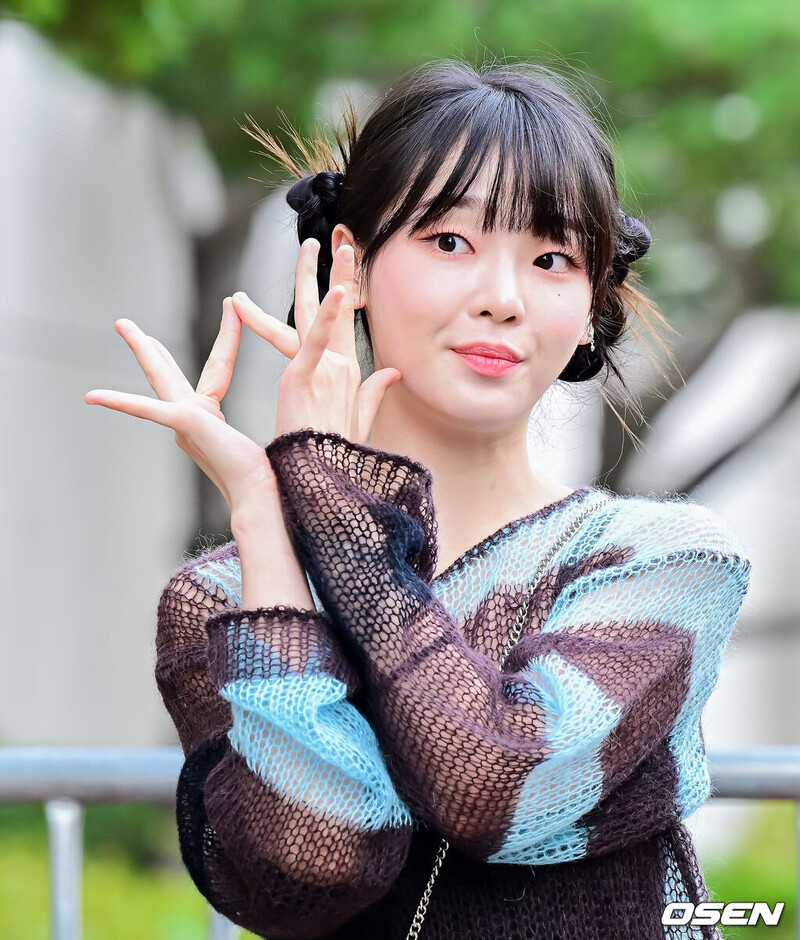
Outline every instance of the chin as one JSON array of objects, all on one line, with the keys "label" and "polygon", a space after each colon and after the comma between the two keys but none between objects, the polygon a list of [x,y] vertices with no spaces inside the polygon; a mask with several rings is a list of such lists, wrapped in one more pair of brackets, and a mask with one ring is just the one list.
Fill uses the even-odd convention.
[{"label": "chin", "polygon": [[526,410],[521,411],[519,397],[507,398],[504,402],[483,400],[478,402],[466,396],[459,396],[457,401],[452,400],[443,407],[441,413],[445,423],[462,431],[473,431],[480,434],[496,432],[527,421],[533,404]]}]

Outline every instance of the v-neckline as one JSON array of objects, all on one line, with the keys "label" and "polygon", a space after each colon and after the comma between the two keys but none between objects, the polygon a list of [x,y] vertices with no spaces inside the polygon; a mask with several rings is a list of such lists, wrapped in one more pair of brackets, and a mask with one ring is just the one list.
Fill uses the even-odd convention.
[{"label": "v-neckline", "polygon": [[590,493],[594,492],[599,488],[592,486],[585,486],[576,489],[557,500],[519,518],[509,521],[462,553],[438,575],[432,579],[431,585],[435,585],[465,565],[469,559],[484,552],[490,547],[506,536],[517,530],[523,524],[532,522],[550,515],[555,511],[576,500],[582,499]]}]

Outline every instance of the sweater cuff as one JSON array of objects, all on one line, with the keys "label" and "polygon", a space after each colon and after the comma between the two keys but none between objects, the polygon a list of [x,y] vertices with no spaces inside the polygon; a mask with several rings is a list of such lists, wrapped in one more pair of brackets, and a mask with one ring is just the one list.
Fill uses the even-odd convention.
[{"label": "sweater cuff", "polygon": [[265,680],[290,676],[328,675],[344,683],[349,697],[358,691],[360,682],[357,672],[341,652],[330,622],[324,613],[281,605],[247,610],[221,611],[207,619],[209,674],[219,690],[230,682],[242,680]]},{"label": "sweater cuff", "polygon": [[278,436],[264,448],[279,479],[281,475],[280,468],[288,461],[289,472],[299,462],[324,463],[327,467],[345,478],[358,489],[403,511],[420,524],[424,534],[424,546],[417,560],[416,567],[421,578],[429,583],[436,567],[437,531],[432,495],[432,474],[427,467],[407,457],[383,451],[353,442],[335,432],[323,432],[308,427]]}]

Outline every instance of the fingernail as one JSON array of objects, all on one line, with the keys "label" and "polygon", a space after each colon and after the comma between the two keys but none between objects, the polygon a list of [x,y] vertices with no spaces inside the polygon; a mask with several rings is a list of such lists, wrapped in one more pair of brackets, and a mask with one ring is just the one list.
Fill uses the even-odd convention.
[{"label": "fingernail", "polygon": [[242,291],[236,291],[232,297],[233,302],[238,303],[249,303],[250,299],[246,293]]}]

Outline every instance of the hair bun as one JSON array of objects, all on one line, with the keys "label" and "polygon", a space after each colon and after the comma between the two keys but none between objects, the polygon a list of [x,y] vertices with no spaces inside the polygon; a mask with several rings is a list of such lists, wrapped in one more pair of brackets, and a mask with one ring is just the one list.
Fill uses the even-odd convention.
[{"label": "hair bun", "polygon": [[343,173],[328,171],[324,171],[319,173],[307,175],[293,184],[286,194],[286,200],[290,207],[297,212],[297,232],[301,243],[310,238],[315,238],[320,242],[322,250],[317,263],[329,268],[332,260],[327,257],[330,252],[330,242],[331,234],[338,220],[339,205],[339,196],[343,182]]},{"label": "hair bun", "polygon": [[297,181],[291,186],[286,195],[286,201],[293,210],[299,213],[306,205],[312,196],[311,184],[315,176],[311,175],[303,178]]},{"label": "hair bun", "polygon": [[337,171],[323,171],[315,174],[310,174],[297,181],[291,186],[286,195],[287,204],[297,213],[297,228],[298,238],[301,243],[312,237],[320,242],[320,249],[317,259],[317,278],[320,302],[329,288],[330,273],[332,266],[332,251],[331,236],[339,217],[339,198],[344,179],[343,174]]},{"label": "hair bun", "polygon": [[615,255],[612,264],[612,279],[617,284],[621,284],[627,275],[631,264],[646,254],[652,244],[652,237],[647,227],[641,220],[627,215],[620,210],[620,227]]},{"label": "hair bun", "polygon": [[342,173],[337,171],[323,171],[314,175],[311,182],[311,188],[315,195],[327,206],[333,206],[337,205],[344,178]]},{"label": "hair bun", "polygon": [[343,174],[339,172],[324,171],[319,173],[307,175],[294,183],[287,192],[286,201],[292,209],[299,213],[310,209],[328,215],[336,208],[343,183]]}]

